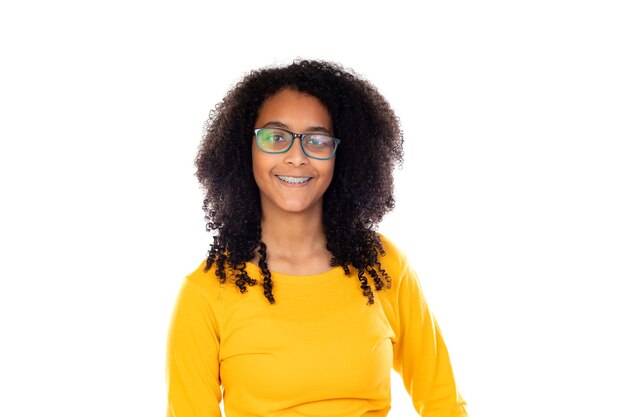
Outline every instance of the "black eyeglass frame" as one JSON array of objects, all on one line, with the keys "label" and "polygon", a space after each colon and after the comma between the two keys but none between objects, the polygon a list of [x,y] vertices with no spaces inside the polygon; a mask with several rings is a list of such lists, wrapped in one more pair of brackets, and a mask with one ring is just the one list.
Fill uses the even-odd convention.
[{"label": "black eyeglass frame", "polygon": [[[267,127],[269,128],[258,128],[254,129],[255,137],[255,142],[257,146],[262,152],[272,154],[280,154],[288,152],[291,148],[296,138],[299,138],[301,146],[303,152],[307,157],[319,160],[328,160],[333,158],[336,153],[341,140],[337,138],[333,137],[329,135],[316,133],[310,134],[295,133],[281,128]],[[283,131],[291,135],[292,139],[289,145],[286,149],[282,151],[272,152],[262,149],[259,143],[258,138],[258,132],[262,130],[271,130],[269,129]],[[331,138],[335,143],[335,147],[332,153],[329,157],[323,158],[313,156],[308,154],[304,146],[303,138],[308,136],[325,136]]]}]

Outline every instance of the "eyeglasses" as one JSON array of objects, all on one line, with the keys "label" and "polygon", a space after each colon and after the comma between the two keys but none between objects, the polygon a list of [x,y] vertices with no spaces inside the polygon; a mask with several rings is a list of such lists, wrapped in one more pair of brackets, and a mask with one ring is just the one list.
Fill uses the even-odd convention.
[{"label": "eyeglasses", "polygon": [[331,159],[335,154],[340,141],[339,139],[323,134],[300,134],[277,128],[258,128],[254,130],[256,138],[256,144],[261,151],[272,154],[286,153],[290,150],[296,137],[300,138],[302,150],[306,156],[315,159],[324,160]]}]

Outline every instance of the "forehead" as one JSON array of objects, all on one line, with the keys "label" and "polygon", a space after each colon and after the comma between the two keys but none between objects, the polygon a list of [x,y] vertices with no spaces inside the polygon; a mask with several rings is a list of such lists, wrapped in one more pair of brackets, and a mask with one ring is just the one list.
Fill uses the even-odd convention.
[{"label": "forehead", "polygon": [[257,126],[260,127],[266,123],[273,121],[277,121],[295,130],[301,129],[305,129],[312,126],[321,126],[331,130],[332,126],[332,122],[330,114],[328,110],[319,99],[311,95],[287,88],[279,91],[264,102],[259,109],[257,120]]}]

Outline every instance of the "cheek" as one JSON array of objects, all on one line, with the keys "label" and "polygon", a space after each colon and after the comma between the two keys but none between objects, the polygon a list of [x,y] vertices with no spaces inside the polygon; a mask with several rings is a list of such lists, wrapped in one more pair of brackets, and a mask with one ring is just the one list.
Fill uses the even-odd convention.
[{"label": "cheek", "polygon": [[332,181],[334,174],[334,161],[333,159],[332,163],[327,166],[324,167],[325,184],[325,188],[329,188],[328,187]]},{"label": "cheek", "polygon": [[261,155],[259,155],[258,149],[254,149],[256,147],[253,142],[253,147],[251,151],[252,155],[252,169],[254,178],[258,186],[259,181],[261,177],[261,173],[263,165],[263,161],[262,160]]},{"label": "cheek", "polygon": [[273,168],[274,162],[271,157],[271,156],[262,152],[257,149],[252,149],[252,167],[253,175],[257,186],[260,190],[271,181],[271,173]]}]

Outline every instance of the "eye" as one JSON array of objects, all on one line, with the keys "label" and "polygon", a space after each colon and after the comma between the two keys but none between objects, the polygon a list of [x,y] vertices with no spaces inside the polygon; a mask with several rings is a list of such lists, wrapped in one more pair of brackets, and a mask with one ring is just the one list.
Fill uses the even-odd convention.
[{"label": "eye", "polygon": [[307,145],[314,147],[327,147],[332,142],[332,138],[328,136],[322,135],[313,135],[308,137],[307,141]]},{"label": "eye", "polygon": [[262,142],[270,144],[275,144],[282,143],[287,141],[287,133],[283,131],[276,129],[269,129],[261,131],[261,138]]}]

